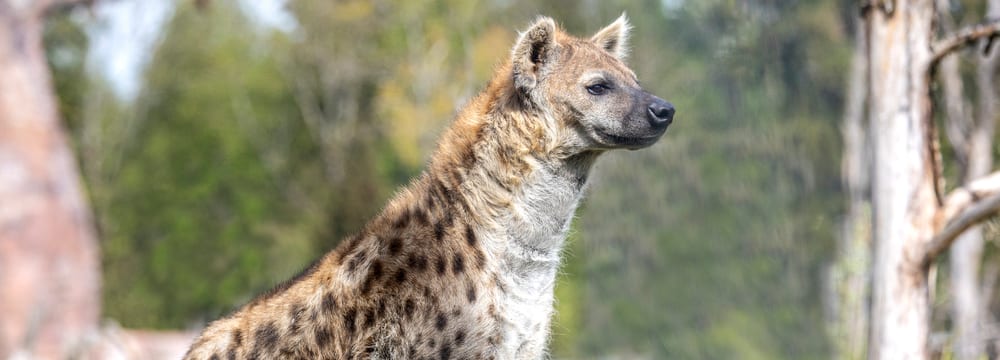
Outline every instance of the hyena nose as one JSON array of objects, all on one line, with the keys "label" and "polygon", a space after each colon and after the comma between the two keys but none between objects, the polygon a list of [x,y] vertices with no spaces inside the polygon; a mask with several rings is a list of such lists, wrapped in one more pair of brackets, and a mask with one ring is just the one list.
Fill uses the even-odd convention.
[{"label": "hyena nose", "polygon": [[671,124],[673,120],[675,109],[671,103],[659,98],[654,98],[652,102],[648,107],[648,111],[651,125],[658,128],[665,127]]}]

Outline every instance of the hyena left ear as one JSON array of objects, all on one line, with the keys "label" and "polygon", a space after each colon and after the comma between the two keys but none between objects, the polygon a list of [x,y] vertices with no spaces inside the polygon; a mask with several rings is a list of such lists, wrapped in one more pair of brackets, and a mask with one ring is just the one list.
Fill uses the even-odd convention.
[{"label": "hyena left ear", "polygon": [[512,51],[512,66],[514,83],[519,90],[527,92],[535,88],[543,72],[556,56],[556,24],[550,17],[540,17],[525,32],[521,33]]},{"label": "hyena left ear", "polygon": [[606,51],[610,53],[619,59],[624,61],[627,57],[628,53],[628,48],[627,43],[631,27],[624,12],[620,17],[611,24],[597,32],[591,39],[591,41]]}]

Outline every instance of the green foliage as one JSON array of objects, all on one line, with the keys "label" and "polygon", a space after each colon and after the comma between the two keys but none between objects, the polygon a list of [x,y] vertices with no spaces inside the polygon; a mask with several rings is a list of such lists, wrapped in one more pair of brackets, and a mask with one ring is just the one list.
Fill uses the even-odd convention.
[{"label": "green foliage", "polygon": [[[832,249],[835,219],[841,211],[839,176],[839,117],[849,38],[839,17],[843,6],[832,1],[684,1],[677,5],[648,0],[578,3],[572,2],[419,0],[406,2],[354,0],[340,1],[304,0],[288,4],[300,27],[289,36],[262,30],[246,22],[232,2],[216,1],[200,12],[187,3],[178,8],[148,68],[142,93],[134,103],[123,105],[95,94],[107,94],[99,81],[87,80],[79,60],[66,66],[51,58],[63,109],[74,130],[103,241],[106,314],[132,327],[180,327],[214,318],[302,268],[372,216],[397,187],[419,172],[454,111],[484,86],[494,66],[506,56],[518,29],[539,13],[553,16],[573,34],[593,32],[626,10],[635,25],[630,63],[647,89],[675,103],[678,118],[661,143],[643,151],[609,154],[595,169],[591,194],[580,213],[557,288],[557,311],[552,348],[556,357],[749,358],[820,358],[828,352],[821,317],[821,272]],[[52,23],[49,44],[56,49],[79,43],[79,31]]]},{"label": "green foliage", "polygon": [[308,175],[318,173],[317,148],[300,122],[288,82],[283,80],[274,58],[265,50],[243,35],[253,30],[239,12],[219,1],[213,11],[197,12],[191,7],[180,6],[147,70],[145,87],[136,104],[138,111],[118,168],[105,185],[111,194],[95,204],[103,219],[106,312],[128,326],[181,327],[198,318],[214,318],[301,267],[301,259],[311,256],[313,228],[320,221],[308,210],[317,206],[310,198],[327,196],[320,183]]}]

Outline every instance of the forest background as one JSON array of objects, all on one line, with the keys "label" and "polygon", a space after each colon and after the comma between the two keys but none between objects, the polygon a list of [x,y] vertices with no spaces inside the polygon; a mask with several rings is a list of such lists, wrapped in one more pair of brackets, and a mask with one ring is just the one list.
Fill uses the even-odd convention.
[{"label": "forest background", "polygon": [[[836,258],[847,196],[841,179],[842,123],[858,13],[857,3],[827,0],[456,1],[298,0],[283,5],[280,25],[268,24],[240,1],[171,1],[133,89],[123,91],[105,71],[92,43],[105,25],[99,11],[77,8],[48,15],[44,41],[62,116],[77,158],[94,216],[101,251],[103,315],[129,328],[195,329],[229,311],[302,269],[371,217],[394,191],[422,171],[439,135],[461,105],[483,88],[495,65],[507,56],[517,31],[539,14],[551,15],[572,34],[588,35],[626,11],[634,27],[629,63],[648,90],[676,104],[677,120],[659,144],[641,151],[612,153],[599,161],[570,238],[558,284],[552,350],[557,359],[602,357],[786,359],[826,358],[838,352],[840,334],[830,326],[836,314]],[[947,275],[936,276],[934,329],[949,331]],[[982,17],[983,1],[964,1],[947,9],[958,20]],[[1000,263],[995,247],[996,233],[988,226],[984,264]]]}]

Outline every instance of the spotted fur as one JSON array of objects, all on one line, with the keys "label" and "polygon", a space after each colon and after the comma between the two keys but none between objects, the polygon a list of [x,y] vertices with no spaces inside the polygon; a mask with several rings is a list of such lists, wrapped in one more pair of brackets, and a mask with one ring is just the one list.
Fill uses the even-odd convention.
[{"label": "spotted fur", "polygon": [[[509,60],[499,67],[486,90],[463,109],[443,136],[426,172],[397,194],[377,217],[298,276],[207,327],[188,352],[185,359],[536,359],[545,356],[553,299],[553,288],[561,248],[593,163],[606,149],[646,147],[656,141],[673,118],[672,106],[640,89],[634,74],[623,64],[628,25],[624,16],[589,39],[579,39],[563,33],[550,18],[541,18],[520,35]],[[594,82],[607,85],[605,92]]]}]

